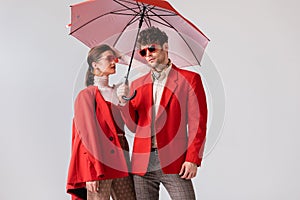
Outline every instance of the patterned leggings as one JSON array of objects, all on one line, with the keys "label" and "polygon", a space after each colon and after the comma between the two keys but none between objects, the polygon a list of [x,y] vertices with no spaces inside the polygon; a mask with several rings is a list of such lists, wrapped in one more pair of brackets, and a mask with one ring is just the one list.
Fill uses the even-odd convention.
[{"label": "patterned leggings", "polygon": [[101,180],[99,186],[100,184],[100,190],[96,193],[95,193],[88,191],[87,196],[87,200],[109,200],[110,196],[115,200],[136,200],[135,195],[133,183],[131,175],[127,177],[114,179]]},{"label": "patterned leggings", "polygon": [[[99,191],[96,193],[88,191],[87,192],[87,200],[109,200],[110,196],[115,200],[136,200],[135,192],[134,187],[133,180],[132,176],[128,176],[128,177],[112,179],[102,180],[99,181]],[[127,151],[124,152],[127,162],[128,166],[130,166],[129,161],[129,154],[128,152],[129,148],[128,143],[125,137],[123,136],[119,136],[118,138],[122,148]]]}]

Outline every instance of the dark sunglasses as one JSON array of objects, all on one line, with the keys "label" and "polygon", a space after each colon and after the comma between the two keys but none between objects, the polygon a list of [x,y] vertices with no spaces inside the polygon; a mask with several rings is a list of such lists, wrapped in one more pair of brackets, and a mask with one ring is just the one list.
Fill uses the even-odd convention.
[{"label": "dark sunglasses", "polygon": [[147,49],[150,53],[156,52],[158,49],[157,47],[156,49],[156,44],[154,44],[150,45],[150,46],[140,50],[139,52],[142,57],[145,57],[147,53]]},{"label": "dark sunglasses", "polygon": [[104,59],[108,61],[109,62],[115,61],[113,62],[118,63],[119,61],[118,57],[117,57],[113,55],[108,55],[108,56],[100,58],[99,60],[98,58],[98,61]]}]

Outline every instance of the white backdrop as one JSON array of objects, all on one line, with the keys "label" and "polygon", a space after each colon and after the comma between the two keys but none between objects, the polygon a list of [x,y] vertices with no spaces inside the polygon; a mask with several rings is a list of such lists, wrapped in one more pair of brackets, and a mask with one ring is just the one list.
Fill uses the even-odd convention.
[{"label": "white backdrop", "polygon": [[[299,183],[300,175],[299,147],[300,135],[299,127],[300,99],[299,87],[300,63],[298,59],[300,40],[299,11],[300,2],[295,0],[284,0],[270,1],[264,0],[242,1],[233,0],[223,1],[206,1],[192,0],[186,1],[172,0],[173,6],[187,18],[197,25],[211,40],[206,51],[214,63],[222,78],[226,93],[226,118],[221,138],[211,153],[206,157],[194,183],[198,199],[205,200],[279,200],[283,199],[294,200],[300,199]],[[57,200],[70,199],[65,192],[65,187],[70,151],[73,90],[78,71],[89,49],[69,35],[65,25],[70,22],[70,5],[80,1],[55,0],[51,1],[30,0],[26,1],[7,1],[1,0],[0,13],[0,50],[1,60],[0,87],[1,91],[0,106],[0,120],[1,124],[0,141],[0,178],[1,184],[0,199],[6,200],[29,199]],[[170,199],[163,188],[160,199]]]}]

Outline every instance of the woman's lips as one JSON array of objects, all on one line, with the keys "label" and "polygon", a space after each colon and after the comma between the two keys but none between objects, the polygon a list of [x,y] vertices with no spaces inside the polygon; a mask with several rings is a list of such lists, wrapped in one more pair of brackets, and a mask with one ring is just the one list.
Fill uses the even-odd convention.
[{"label": "woman's lips", "polygon": [[114,65],[110,66],[110,68],[115,69],[116,67],[117,66]]}]

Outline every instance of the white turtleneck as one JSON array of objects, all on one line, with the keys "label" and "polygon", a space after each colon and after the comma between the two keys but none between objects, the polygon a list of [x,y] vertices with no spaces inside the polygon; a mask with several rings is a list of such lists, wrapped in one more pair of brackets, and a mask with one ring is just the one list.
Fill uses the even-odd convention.
[{"label": "white turtleneck", "polygon": [[116,105],[118,105],[119,101],[116,93],[116,89],[113,84],[113,86],[109,86],[108,83],[108,76],[94,76],[94,86],[97,86],[101,94],[105,100],[112,103]]}]

